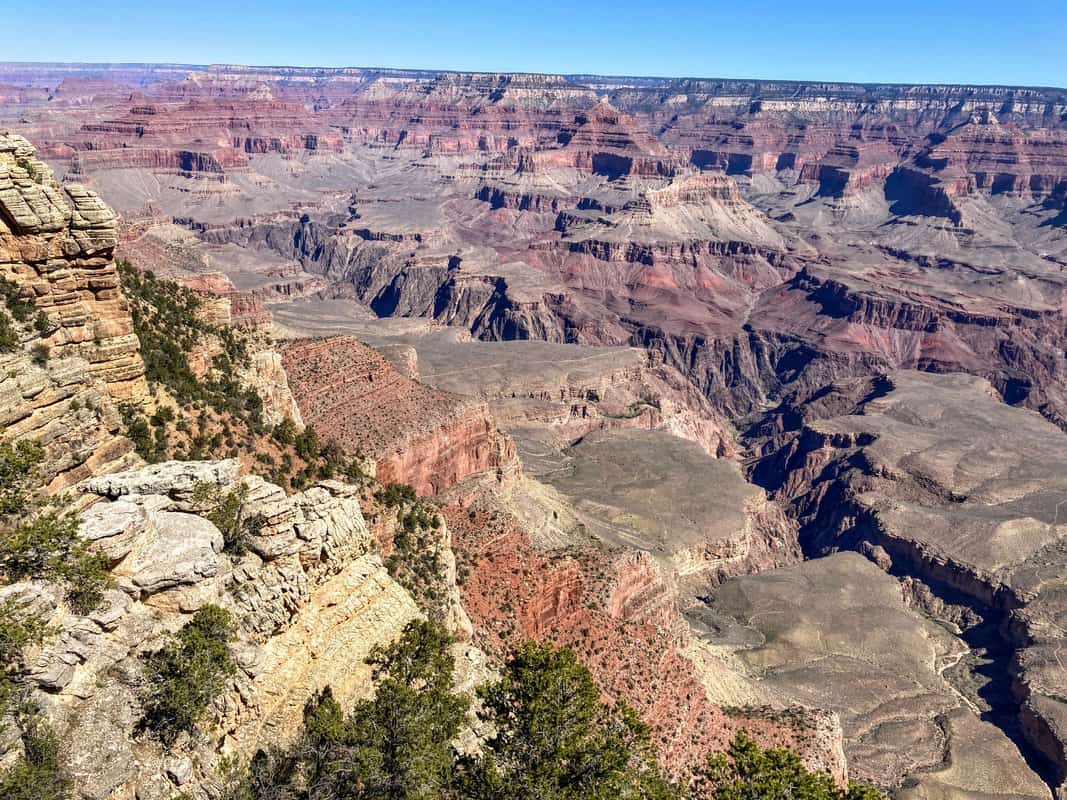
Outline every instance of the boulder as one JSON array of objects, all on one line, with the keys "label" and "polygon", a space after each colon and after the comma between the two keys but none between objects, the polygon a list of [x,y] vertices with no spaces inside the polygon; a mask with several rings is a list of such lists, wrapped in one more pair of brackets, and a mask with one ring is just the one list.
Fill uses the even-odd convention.
[{"label": "boulder", "polygon": [[186,500],[190,499],[195,485],[199,483],[208,483],[226,487],[235,482],[238,474],[238,464],[235,459],[221,461],[169,461],[136,469],[93,478],[84,484],[84,491],[112,499],[116,499],[128,495],[159,495]]}]

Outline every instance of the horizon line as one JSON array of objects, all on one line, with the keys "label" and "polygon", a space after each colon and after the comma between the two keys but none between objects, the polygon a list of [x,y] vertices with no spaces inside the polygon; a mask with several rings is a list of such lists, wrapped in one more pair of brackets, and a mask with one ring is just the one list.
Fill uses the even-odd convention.
[{"label": "horizon line", "polygon": [[221,61],[208,64],[200,64],[166,61],[78,61],[74,60],[44,61],[16,61],[0,61],[0,68],[11,66],[39,67],[58,66],[77,66],[95,68],[117,68],[148,67],[182,69],[188,71],[209,71],[213,69],[232,67],[266,70],[297,70],[327,72],[342,72],[346,71],[375,72],[418,73],[432,75],[479,75],[520,76],[600,79],[621,81],[630,80],[672,82],[687,81],[749,83],[774,83],[803,85],[822,84],[848,86],[897,88],[902,87],[924,87],[937,88],[1033,90],[1067,92],[1067,87],[1054,85],[947,82],[864,81],[827,79],[685,76],[592,73],[586,72],[556,72],[406,67],[364,66],[335,66],[284,64],[248,64]]}]

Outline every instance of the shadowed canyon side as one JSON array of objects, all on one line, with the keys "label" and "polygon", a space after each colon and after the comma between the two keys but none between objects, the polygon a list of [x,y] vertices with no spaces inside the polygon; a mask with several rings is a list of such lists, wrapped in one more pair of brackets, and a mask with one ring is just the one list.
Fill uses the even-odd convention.
[{"label": "shadowed canyon side", "polygon": [[925,376],[914,373],[893,373],[872,393],[868,384],[842,388],[855,399],[852,408],[840,407],[826,416],[813,414],[796,430],[784,435],[753,468],[756,478],[790,506],[800,523],[801,542],[812,554],[846,548],[863,553],[889,573],[907,578],[911,603],[959,632],[968,647],[962,658],[985,660],[976,677],[950,671],[968,701],[1020,742],[1038,766],[1057,783],[1067,771],[1064,748],[1067,708],[1062,697],[1063,667],[1057,656],[1063,646],[1060,602],[1067,577],[1060,512],[1066,476],[1063,433],[1032,413],[1002,405],[986,382],[965,375]]},{"label": "shadowed canyon side", "polygon": [[[1067,89],[819,83],[298,68],[0,64],[0,171],[0,269],[44,316],[15,321],[16,345],[0,357],[0,441],[41,440],[50,490],[80,489],[84,532],[110,557],[116,617],[76,615],[53,591],[45,609],[62,634],[42,648],[30,682],[66,748],[79,737],[115,737],[121,752],[105,765],[85,755],[73,777],[86,798],[166,800],[177,790],[203,800],[222,754],[250,757],[265,741],[294,742],[305,703],[328,685],[345,704],[374,693],[365,655],[420,615],[447,621],[471,687],[492,675],[526,638],[572,648],[606,699],[626,701],[648,725],[665,774],[684,783],[739,730],[795,750],[808,768],[859,779],[908,800],[1049,800],[1067,793],[1064,661],[1067,438]],[[182,741],[173,756],[135,736],[137,661],[204,605],[221,604],[238,620],[236,677],[213,709],[211,734]],[[257,523],[243,555],[227,551],[226,526],[194,500],[192,484],[207,481],[223,493],[241,491]],[[190,391],[158,331],[186,341],[190,383],[212,387],[214,402]],[[169,295],[196,308],[175,328]],[[123,710],[106,730],[91,724],[108,704]],[[463,740],[487,741],[475,725]]]}]

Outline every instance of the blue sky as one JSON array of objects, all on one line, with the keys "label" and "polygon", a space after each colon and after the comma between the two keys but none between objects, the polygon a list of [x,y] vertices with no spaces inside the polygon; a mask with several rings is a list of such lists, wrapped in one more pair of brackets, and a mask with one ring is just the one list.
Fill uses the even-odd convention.
[{"label": "blue sky", "polygon": [[436,2],[411,0],[358,3],[329,0],[237,2],[193,0],[142,0],[133,3],[110,0],[0,0],[0,60],[125,61],[403,67],[440,69],[868,81],[992,83],[1067,86],[1067,2],[1063,0],[818,0],[814,2],[689,0],[655,3],[630,0],[559,2],[555,0]]}]

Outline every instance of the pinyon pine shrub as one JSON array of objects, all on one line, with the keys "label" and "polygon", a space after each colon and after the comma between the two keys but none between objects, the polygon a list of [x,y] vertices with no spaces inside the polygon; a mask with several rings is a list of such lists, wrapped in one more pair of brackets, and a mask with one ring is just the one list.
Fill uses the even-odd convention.
[{"label": "pinyon pine shrub", "polygon": [[189,622],[167,639],[162,648],[146,656],[144,660],[145,671],[142,726],[156,735],[163,744],[170,746],[182,732],[193,734],[212,701],[222,694],[237,669],[229,646],[235,637],[234,623],[229,613],[218,606],[206,605],[197,611]]}]

